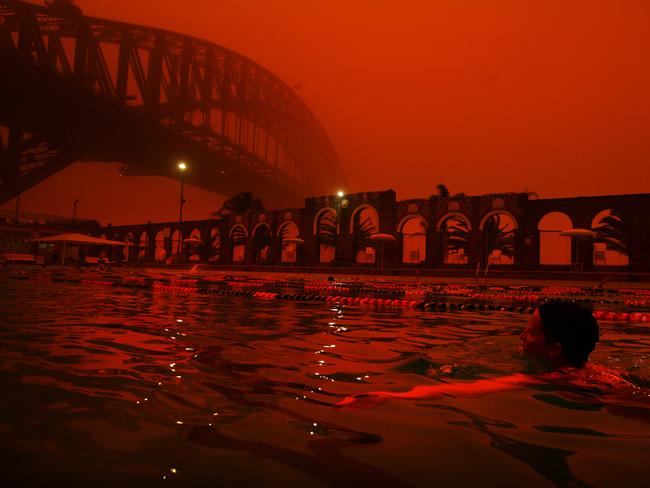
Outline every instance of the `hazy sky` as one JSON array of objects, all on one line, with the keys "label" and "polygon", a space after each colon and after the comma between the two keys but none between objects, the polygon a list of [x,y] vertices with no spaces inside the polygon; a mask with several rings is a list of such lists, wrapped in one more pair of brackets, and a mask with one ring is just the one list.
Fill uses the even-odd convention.
[{"label": "hazy sky", "polygon": [[[478,193],[533,190],[543,197],[650,192],[650,2],[646,0],[484,0],[77,0],[86,14],[165,28],[213,41],[256,60],[291,86],[300,84],[299,94],[313,110],[331,138],[348,175],[348,192],[393,188],[401,199],[430,196],[441,181],[453,192]],[[23,209],[68,214],[75,198],[80,198],[79,215],[116,223],[177,219],[178,182],[155,178],[119,178],[113,165],[76,165],[23,196]],[[190,189],[186,209],[188,218],[205,218],[222,200],[206,192]],[[70,189],[75,181],[83,181],[86,188]]]}]

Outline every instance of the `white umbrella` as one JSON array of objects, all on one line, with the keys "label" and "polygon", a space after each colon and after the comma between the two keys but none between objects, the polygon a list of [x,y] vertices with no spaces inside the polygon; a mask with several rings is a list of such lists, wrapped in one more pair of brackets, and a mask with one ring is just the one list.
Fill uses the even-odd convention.
[{"label": "white umbrella", "polygon": [[200,238],[192,237],[188,237],[190,238],[183,239],[183,241],[182,242],[186,244],[199,245],[203,244],[203,242]]},{"label": "white umbrella", "polygon": [[67,234],[60,234],[38,238],[32,239],[33,242],[60,242],[66,244],[78,244],[101,245],[110,245],[131,246],[131,243],[100,238],[90,236],[76,233],[69,233]]},{"label": "white umbrella", "polygon": [[559,235],[562,236],[582,238],[591,238],[595,237],[596,233],[590,229],[576,228],[570,228],[572,229],[567,229],[560,232]]},{"label": "white umbrella", "polygon": [[577,245],[577,241],[574,241],[573,238],[579,239],[582,238],[588,238],[592,239],[596,236],[595,232],[589,229],[579,228],[572,228],[561,231],[559,234],[561,236],[571,237],[572,251],[575,261],[572,265],[572,270],[582,271],[582,263],[581,256],[579,256],[579,246]]},{"label": "white umbrella", "polygon": [[373,242],[377,242],[381,243],[380,254],[380,268],[383,269],[384,245],[385,242],[392,242],[396,240],[395,236],[390,234],[382,233],[377,233],[370,235],[369,239]]},{"label": "white umbrella", "polygon": [[297,237],[289,237],[284,239],[283,238],[283,242],[289,244],[294,244],[301,245],[305,243],[304,239]]},{"label": "white umbrella", "polygon": [[381,242],[395,241],[396,239],[394,235],[383,233],[376,233],[371,235],[370,235],[369,239],[372,241]]},{"label": "white umbrella", "polygon": [[32,239],[33,242],[47,242],[56,243],[58,242],[63,244],[63,251],[61,255],[61,264],[64,264],[65,260],[66,244],[106,245],[117,246],[131,246],[131,243],[105,239],[76,233],[68,233],[66,234],[59,234],[40,238]]}]

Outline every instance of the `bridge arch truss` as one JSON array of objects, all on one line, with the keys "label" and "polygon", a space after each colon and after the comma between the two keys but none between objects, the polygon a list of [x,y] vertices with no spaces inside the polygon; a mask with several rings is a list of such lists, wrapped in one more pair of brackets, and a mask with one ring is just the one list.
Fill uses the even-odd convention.
[{"label": "bridge arch truss", "polygon": [[6,128],[0,132],[0,204],[76,160],[124,161],[124,174],[156,174],[173,177],[173,159],[192,158],[194,172],[187,175],[187,181],[212,191],[232,193],[236,189],[253,191],[259,194],[281,193],[302,198],[308,194],[328,193],[344,181],[343,170],[332,145],[316,117],[288,85],[254,61],[224,47],[189,36],[159,29],[77,15],[16,0],[0,0],[0,103],[0,124]]}]

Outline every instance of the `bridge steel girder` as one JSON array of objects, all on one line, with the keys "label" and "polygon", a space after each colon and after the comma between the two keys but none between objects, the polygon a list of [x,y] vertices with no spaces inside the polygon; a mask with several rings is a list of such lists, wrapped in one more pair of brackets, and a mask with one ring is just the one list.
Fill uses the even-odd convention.
[{"label": "bridge steel girder", "polygon": [[[271,200],[295,203],[308,194],[329,193],[345,182],[343,171],[332,145],[312,112],[286,84],[257,63],[226,48],[196,38],[158,29],[59,12],[17,0],[0,0],[0,119],[5,125],[13,126],[18,113],[25,132],[43,138],[57,156],[40,164],[53,168],[33,173],[24,163],[25,156],[5,149],[0,180],[0,204],[43,179],[53,171],[77,160],[120,161],[134,167],[134,171],[176,177],[173,163],[177,157],[191,160],[193,170],[185,176],[188,183],[219,193],[250,190]],[[113,135],[110,143],[106,139],[108,133]]]}]

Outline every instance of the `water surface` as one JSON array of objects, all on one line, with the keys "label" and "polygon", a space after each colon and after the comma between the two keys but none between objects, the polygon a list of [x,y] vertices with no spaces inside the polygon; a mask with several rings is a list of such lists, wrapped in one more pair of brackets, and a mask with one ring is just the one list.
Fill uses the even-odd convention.
[{"label": "water surface", "polygon": [[436,313],[413,310],[343,307],[321,302],[265,301],[252,298],[193,294],[14,279],[0,276],[0,455],[6,486],[356,486],[463,486],[489,483],[510,486],[641,486],[650,474],[650,403],[646,388],[650,377],[648,324],[601,323],[601,340],[593,361],[621,371],[637,386],[625,392],[551,384],[474,398],[445,397],[426,401],[392,401],[367,411],[332,408],[345,395],[375,390],[403,390],[416,385],[476,379],[518,372],[527,366],[518,352],[519,335],[529,316],[499,312]]}]

